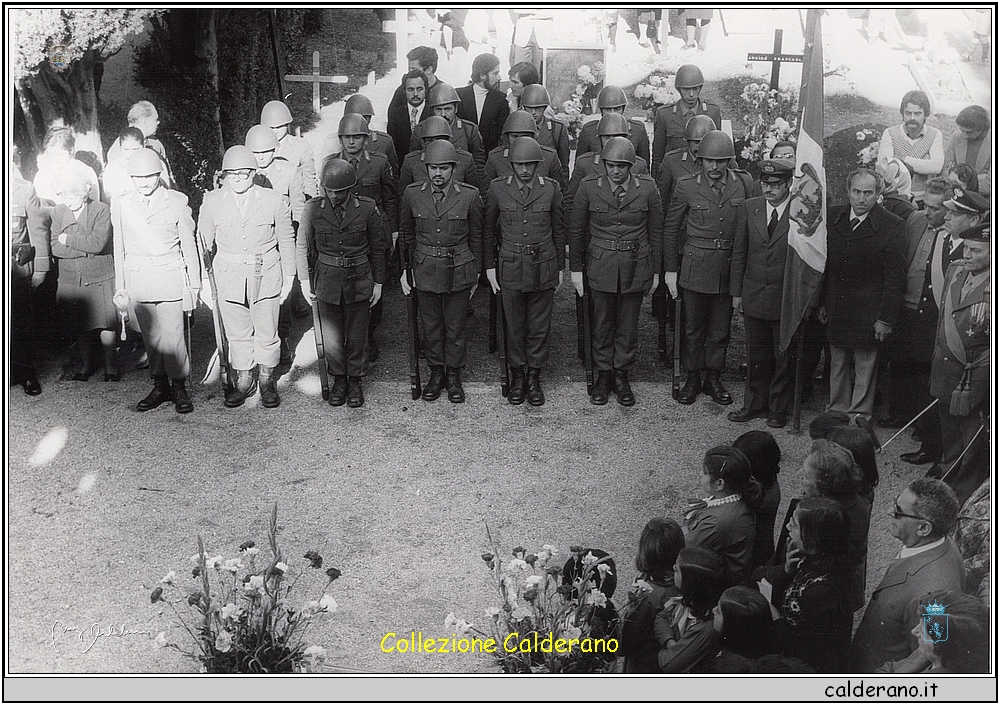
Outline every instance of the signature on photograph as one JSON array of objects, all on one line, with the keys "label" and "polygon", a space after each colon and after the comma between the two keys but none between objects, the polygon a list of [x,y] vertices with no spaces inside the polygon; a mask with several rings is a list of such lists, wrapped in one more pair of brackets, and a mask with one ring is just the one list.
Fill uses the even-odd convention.
[{"label": "signature on photograph", "polygon": [[147,630],[127,628],[124,624],[94,622],[85,628],[69,624],[57,619],[51,626],[51,641],[49,645],[53,646],[65,635],[74,635],[82,647],[82,653],[88,653],[98,641],[104,638],[121,638],[142,635],[152,637],[151,632]]}]

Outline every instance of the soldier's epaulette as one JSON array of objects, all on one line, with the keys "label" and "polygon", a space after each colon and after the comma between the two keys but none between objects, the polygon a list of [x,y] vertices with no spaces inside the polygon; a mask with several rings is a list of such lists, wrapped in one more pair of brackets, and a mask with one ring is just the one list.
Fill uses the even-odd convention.
[{"label": "soldier's epaulette", "polygon": [[668,156],[682,153],[688,151],[688,147],[679,148],[667,151],[664,156]]},{"label": "soldier's epaulette", "polygon": [[419,191],[424,191],[429,182],[425,181],[421,182],[414,182],[408,185],[404,191],[408,191],[414,189],[421,190]]},{"label": "soldier's epaulette", "polygon": [[540,146],[542,151],[545,152],[549,152],[555,155],[557,155],[557,153],[555,149],[551,147],[544,145],[538,145]]},{"label": "soldier's epaulette", "polygon": [[306,205],[313,204],[319,204],[319,207],[322,207],[322,205],[325,200],[325,196],[315,196],[307,199]]},{"label": "soldier's epaulette", "polygon": [[371,151],[365,150],[365,153],[370,161],[373,157],[376,161],[381,160],[388,161],[387,155],[383,153],[375,151]]},{"label": "soldier's epaulette", "polygon": [[459,147],[456,147],[456,152],[461,155],[462,153],[471,157],[473,155],[469,151]]},{"label": "soldier's epaulette", "polygon": [[638,173],[632,172],[632,176],[637,180],[649,181],[655,183],[655,179],[649,174]]},{"label": "soldier's epaulette", "polygon": [[513,174],[503,177],[505,176],[499,176],[491,180],[491,184],[499,182],[504,182],[508,185],[511,185],[513,177]]},{"label": "soldier's epaulette", "polygon": [[539,181],[541,185],[548,183],[558,186],[558,182],[550,177],[542,175],[538,175]]},{"label": "soldier's epaulette", "polygon": [[592,181],[596,179],[600,179],[603,175],[602,173],[598,172],[596,173],[590,174],[583,177],[582,182],[588,181]]},{"label": "soldier's epaulette", "polygon": [[643,121],[639,119],[634,117],[627,118],[629,122],[634,124],[645,129],[645,125]]},{"label": "soldier's epaulette", "polygon": [[479,189],[465,182],[454,182],[456,187],[456,193],[458,193],[460,189],[464,189],[476,192],[477,194],[479,191]]},{"label": "soldier's epaulette", "polygon": [[370,197],[358,194],[353,194],[355,200],[356,206],[360,202],[369,202],[376,205],[376,201]]},{"label": "soldier's epaulette", "polygon": [[688,174],[681,176],[677,179],[677,183],[684,181],[694,180],[701,176],[699,171],[698,173]]}]

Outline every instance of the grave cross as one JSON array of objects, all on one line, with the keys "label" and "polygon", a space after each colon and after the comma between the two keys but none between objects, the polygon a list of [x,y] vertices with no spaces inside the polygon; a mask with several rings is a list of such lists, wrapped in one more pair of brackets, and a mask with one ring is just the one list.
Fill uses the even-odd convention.
[{"label": "grave cross", "polygon": [[791,63],[803,63],[803,55],[781,54],[783,35],[783,29],[774,29],[774,45],[772,54],[758,53],[747,53],[747,61],[772,62],[772,69],[770,81],[770,89],[774,90],[778,90],[780,65],[782,62]]},{"label": "grave cross", "polygon": [[408,64],[406,57],[408,49],[409,34],[422,33],[423,27],[417,22],[408,22],[408,10],[404,8],[396,8],[395,20],[384,21],[382,25],[382,31],[388,33],[395,34],[396,52],[396,64],[397,70],[400,74],[405,73],[404,69]]},{"label": "grave cross", "polygon": [[320,75],[320,66],[319,51],[314,51],[312,57],[312,75],[299,75],[291,74],[283,76],[286,81],[301,82],[311,82],[313,85],[313,111],[318,114],[320,111],[320,83],[347,83],[349,79],[347,76],[324,76]]}]

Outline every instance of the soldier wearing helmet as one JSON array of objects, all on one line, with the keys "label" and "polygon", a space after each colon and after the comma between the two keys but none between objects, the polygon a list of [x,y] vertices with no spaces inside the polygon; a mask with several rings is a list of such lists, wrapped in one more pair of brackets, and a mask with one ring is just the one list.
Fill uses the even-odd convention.
[{"label": "soldier wearing helmet", "polygon": [[[516,110],[508,116],[504,124],[500,145],[489,153],[486,164],[484,182],[487,188],[494,178],[512,175],[514,171],[509,158],[510,144],[513,140],[522,137],[534,138],[538,131],[531,115],[523,110]],[[562,166],[554,149],[540,146],[543,159],[537,170],[539,175],[554,179],[559,182],[560,188],[564,188]]]},{"label": "soldier wearing helmet", "polygon": [[704,135],[713,130],[717,130],[719,126],[707,115],[697,115],[687,120],[684,131],[685,147],[668,151],[664,156],[659,169],[655,177],[663,202],[664,212],[668,210],[674,185],[680,177],[700,172],[700,166],[697,160],[698,148]]},{"label": "soldier wearing helmet", "polygon": [[560,188],[557,182],[538,173],[544,158],[543,149],[530,136],[512,139],[509,151],[511,174],[492,180],[489,186],[486,203],[483,248],[487,277],[494,292],[500,294],[507,320],[507,358],[511,372],[508,402],[514,405],[522,404],[526,397],[531,406],[540,406],[545,402],[539,376],[549,356],[549,339],[554,292],[562,282],[565,257],[565,236]]},{"label": "soldier wearing helmet", "polygon": [[[398,237],[398,199],[389,164],[384,154],[369,151],[370,129],[366,120],[359,114],[345,114],[340,123],[338,130],[343,149],[327,157],[324,161],[324,165],[331,160],[338,159],[347,161],[355,170],[356,182],[351,190],[354,194],[367,197],[375,202],[377,209],[376,213],[381,229],[385,261],[389,262],[391,253]],[[380,354],[376,333],[383,317],[383,301],[380,297],[372,309],[368,329],[368,362],[375,362]]]},{"label": "soldier wearing helmet", "polygon": [[[481,272],[483,212],[478,190],[470,185],[456,181],[453,174],[460,158],[453,144],[446,140],[436,140],[426,147],[424,154],[429,181],[409,185],[403,194],[400,206],[400,244],[403,258],[410,266],[423,337],[422,344],[431,375],[422,392],[422,399],[434,402],[440,395],[442,386],[446,386],[449,400],[454,403],[464,402],[465,396],[461,381],[461,371],[466,362],[467,307],[471,291]],[[400,280],[404,295],[409,295],[411,288],[405,272]]]},{"label": "soldier wearing helmet", "polygon": [[[479,128],[474,123],[458,118],[458,110],[461,100],[456,91],[452,86],[439,81],[430,89],[427,101],[430,115],[441,117],[446,121],[450,132],[450,140],[455,147],[471,153],[475,164],[477,184],[482,182],[486,158],[486,154]],[[428,117],[413,131],[410,146],[411,153],[420,149],[424,139]]]},{"label": "soldier wearing helmet", "polygon": [[[316,303],[320,329],[313,332],[322,339],[326,359],[317,363],[326,365],[334,381],[328,401],[333,406],[361,407],[364,402],[362,383],[366,360],[371,308],[380,302],[385,274],[384,224],[374,199],[358,193],[356,168],[342,155],[325,160],[321,174],[322,195],[307,202],[296,246],[297,271],[307,300]],[[380,159],[381,166],[387,171],[389,166],[383,155],[368,155]]]},{"label": "soldier wearing helmet", "polygon": [[661,202],[652,177],[630,173],[636,161],[633,144],[625,137],[612,137],[602,149],[604,173],[593,174],[583,180],[574,200],[568,230],[571,275],[577,294],[583,296],[585,274],[591,293],[593,315],[593,361],[598,373],[591,398],[592,404],[606,404],[612,387],[620,404],[631,407],[636,401],[629,382],[629,372],[634,365],[638,342],[638,319],[643,296],[657,288],[660,278],[663,241]]},{"label": "soldier wearing helmet", "polygon": [[551,102],[547,89],[540,84],[532,84],[524,87],[521,97],[521,107],[532,115],[537,127],[536,141],[542,146],[547,146],[556,150],[563,170],[563,181],[568,183],[569,177],[569,159],[570,155],[568,131],[565,125],[557,119],[546,114]]},{"label": "soldier wearing helmet", "polygon": [[135,189],[114,199],[111,210],[111,220],[114,232],[115,304],[119,310],[127,310],[131,304],[145,342],[154,388],[136,407],[139,411],[148,411],[171,399],[178,414],[194,410],[185,383],[191,371],[184,331],[184,312],[193,310],[201,282],[200,264],[193,220],[187,197],[162,185],[162,160],[154,150],[143,148],[133,153],[129,160],[129,173]]},{"label": "soldier wearing helmet", "polygon": [[315,163],[311,149],[307,141],[303,138],[290,134],[290,128],[292,121],[292,116],[287,106],[281,101],[274,100],[267,103],[263,108],[261,114],[260,124],[272,129],[278,141],[276,155],[285,158],[300,171],[303,188],[307,197],[317,196],[317,188]]},{"label": "soldier wearing helmet", "polygon": [[711,117],[717,129],[722,128],[722,116],[718,106],[700,98],[704,80],[701,70],[696,65],[688,64],[680,67],[675,76],[675,87],[680,95],[680,99],[671,105],[658,108],[654,118],[654,136],[652,148],[652,173],[657,174],[665,152],[685,147],[684,131],[689,119],[697,115],[707,115]]},{"label": "soldier wearing helmet", "polygon": [[[629,123],[624,116],[618,113],[608,113],[599,120],[596,131],[597,142],[595,151],[585,153],[578,151],[573,173],[566,192],[567,200],[567,211],[571,213],[573,200],[583,179],[595,173],[604,173],[604,168],[601,151],[612,137],[629,137]],[[648,163],[637,155],[632,169],[633,173],[648,175]]]},{"label": "soldier wearing helmet", "polygon": [[[430,116],[420,126],[418,131],[423,133],[421,139],[422,144],[421,151],[410,152],[404,160],[397,186],[398,201],[401,201],[403,192],[411,184],[424,182],[429,180],[425,155],[426,147],[436,141],[451,141],[452,131],[445,118],[438,116]],[[456,181],[468,183],[478,189],[481,183],[472,154],[464,149],[456,148],[458,162],[453,176]]]},{"label": "soldier wearing helmet", "polygon": [[278,192],[253,183],[257,163],[252,152],[245,145],[229,147],[223,158],[224,181],[222,187],[206,194],[199,213],[198,230],[204,250],[212,259],[219,299],[218,306],[229,342],[230,364],[237,376],[236,387],[226,392],[225,405],[230,408],[241,406],[255,390],[259,381],[262,405],[267,408],[277,407],[281,402],[276,387],[275,367],[280,363],[280,344],[277,329],[280,304],[288,298],[295,281],[295,235],[292,224],[290,207]]},{"label": "soldier wearing helmet", "polygon": [[[371,120],[374,115],[374,108],[370,99],[360,94],[351,95],[345,102],[344,109],[344,115],[357,114],[363,117],[369,131],[365,147],[370,153],[380,153],[387,158],[391,171],[392,176],[395,180],[399,173],[400,163],[393,139],[385,132],[372,128],[370,124]],[[340,150],[339,135],[329,134],[323,145],[323,155],[329,155]]]},{"label": "soldier wearing helmet", "polygon": [[735,154],[732,139],[719,129],[705,133],[698,150],[701,172],[681,177],[676,183],[665,220],[665,278],[670,294],[676,298],[679,286],[683,291],[685,333],[682,360],[688,376],[677,400],[684,404],[692,404],[703,389],[719,404],[730,405],[733,399],[720,381],[729,342],[734,294],[739,296],[739,284],[735,273],[742,271],[743,265],[733,254],[734,241],[743,237],[747,226],[745,200],[755,195],[749,174],[729,168]]},{"label": "soldier wearing helmet", "polygon": [[[598,94],[598,107],[602,116],[612,113],[623,114],[627,104],[627,100],[624,90],[618,86],[606,85]],[[627,136],[633,144],[637,155],[648,164],[650,157],[650,146],[648,134],[643,122],[631,117],[628,121],[628,131]],[[591,121],[584,124],[578,137],[577,156],[591,152],[599,153],[601,145],[598,134],[598,121]]]}]

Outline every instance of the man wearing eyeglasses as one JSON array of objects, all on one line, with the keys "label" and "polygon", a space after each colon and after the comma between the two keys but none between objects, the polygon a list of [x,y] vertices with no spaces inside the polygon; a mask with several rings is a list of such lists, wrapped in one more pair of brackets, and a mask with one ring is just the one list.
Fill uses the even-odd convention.
[{"label": "man wearing eyeglasses", "polygon": [[904,659],[914,651],[918,644],[910,632],[920,619],[920,599],[932,590],[961,590],[965,578],[961,555],[948,535],[958,517],[959,505],[953,490],[940,480],[924,477],[914,481],[898,496],[890,516],[890,531],[903,545],[873,594],[851,644],[851,671],[861,673],[873,673],[886,662]]}]

